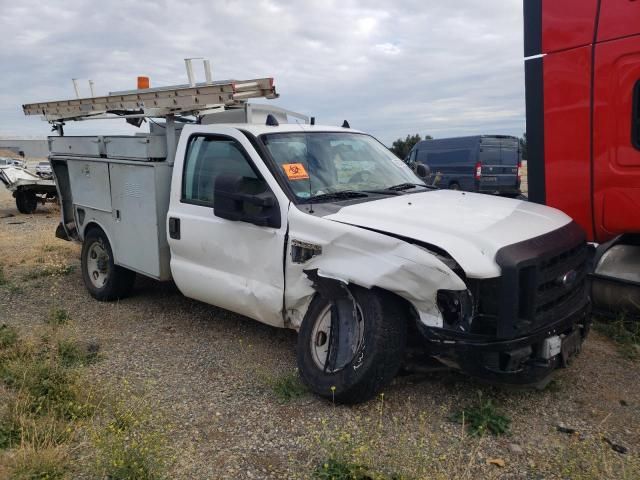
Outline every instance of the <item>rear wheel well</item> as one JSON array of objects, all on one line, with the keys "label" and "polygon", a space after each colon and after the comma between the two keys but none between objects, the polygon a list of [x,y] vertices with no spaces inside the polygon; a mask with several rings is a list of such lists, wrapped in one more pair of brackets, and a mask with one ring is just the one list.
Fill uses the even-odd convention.
[{"label": "rear wheel well", "polygon": [[106,233],[102,227],[98,224],[94,222],[89,222],[86,226],[83,231],[83,240],[92,230],[97,230],[105,234],[106,236]]}]

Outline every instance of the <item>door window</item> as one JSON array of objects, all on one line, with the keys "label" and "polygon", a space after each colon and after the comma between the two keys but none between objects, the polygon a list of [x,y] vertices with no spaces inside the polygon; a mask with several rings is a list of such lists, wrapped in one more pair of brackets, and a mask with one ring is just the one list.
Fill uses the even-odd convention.
[{"label": "door window", "polygon": [[183,174],[182,197],[183,202],[213,207],[215,179],[222,174],[241,176],[250,179],[258,180],[259,178],[239,144],[234,140],[225,137],[205,136],[195,136],[190,139],[187,151]]}]

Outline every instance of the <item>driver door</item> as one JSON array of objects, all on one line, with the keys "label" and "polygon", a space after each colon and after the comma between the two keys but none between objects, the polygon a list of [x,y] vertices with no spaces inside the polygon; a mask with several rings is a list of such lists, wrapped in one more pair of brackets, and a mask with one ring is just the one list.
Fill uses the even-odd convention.
[{"label": "driver door", "polygon": [[264,181],[276,196],[282,219],[286,219],[287,199],[278,188],[270,173],[246,138],[235,129],[220,127],[198,127],[185,128],[182,134],[187,141],[182,140],[176,154],[167,227],[171,254],[171,270],[175,283],[185,296],[224,308],[269,324],[283,326],[282,308],[284,289],[283,260],[286,220],[277,228],[257,225],[240,220],[228,220],[215,215],[214,200],[216,178],[221,175],[235,175],[254,182]]}]

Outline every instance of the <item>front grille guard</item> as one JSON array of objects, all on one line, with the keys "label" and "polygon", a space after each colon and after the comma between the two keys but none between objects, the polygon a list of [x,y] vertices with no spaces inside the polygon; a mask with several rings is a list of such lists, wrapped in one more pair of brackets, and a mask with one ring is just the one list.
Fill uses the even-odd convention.
[{"label": "front grille guard", "polygon": [[512,338],[526,334],[571,313],[584,305],[587,300],[587,275],[588,253],[585,234],[574,221],[564,227],[544,235],[502,248],[497,253],[496,260],[502,271],[500,286],[498,290],[499,299],[496,303],[496,337],[501,338]]}]

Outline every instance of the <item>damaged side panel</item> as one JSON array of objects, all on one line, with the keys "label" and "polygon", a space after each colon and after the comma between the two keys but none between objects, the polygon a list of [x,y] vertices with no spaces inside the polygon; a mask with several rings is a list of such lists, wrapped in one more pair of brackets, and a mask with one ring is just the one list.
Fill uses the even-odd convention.
[{"label": "damaged side panel", "polygon": [[443,263],[424,249],[389,236],[357,227],[313,216],[292,207],[289,211],[289,244],[287,248],[285,263],[286,274],[285,315],[288,326],[298,330],[308,306],[316,292],[310,279],[305,272],[316,270],[319,277],[330,278],[345,284],[354,284],[367,288],[378,287],[392,292],[412,303],[424,324],[436,327],[442,326],[442,317],[436,303],[436,294],[438,289],[467,290],[464,282]]}]

